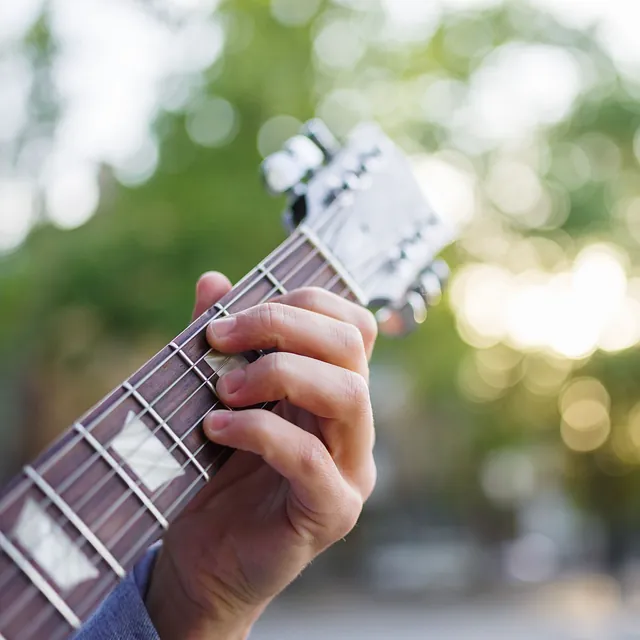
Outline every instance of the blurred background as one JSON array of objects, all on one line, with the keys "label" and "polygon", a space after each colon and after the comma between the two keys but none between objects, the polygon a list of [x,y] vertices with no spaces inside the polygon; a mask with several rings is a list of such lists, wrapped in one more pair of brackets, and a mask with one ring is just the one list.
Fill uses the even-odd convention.
[{"label": "blurred background", "polygon": [[461,228],[461,240],[445,254],[454,268],[448,296],[421,330],[404,341],[381,340],[372,365],[372,392],[377,416],[379,483],[356,531],[313,565],[269,611],[252,635],[259,640],[305,638],[640,638],[640,68],[640,5],[634,0],[24,0],[0,3],[0,477],[6,478],[188,324],[196,276],[215,267],[237,280],[285,237],[278,217],[284,203],[265,196],[256,171],[261,159],[316,114],[341,135],[362,119],[376,119],[411,157],[418,177],[438,212]]}]

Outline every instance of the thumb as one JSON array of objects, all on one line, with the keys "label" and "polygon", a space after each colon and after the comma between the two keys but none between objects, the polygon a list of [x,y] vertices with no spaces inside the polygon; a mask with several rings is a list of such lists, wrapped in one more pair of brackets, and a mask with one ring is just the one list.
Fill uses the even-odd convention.
[{"label": "thumb", "polygon": [[195,306],[193,312],[194,319],[200,316],[228,292],[232,287],[231,283],[227,277],[218,272],[207,272],[200,277],[196,285],[196,295]]}]

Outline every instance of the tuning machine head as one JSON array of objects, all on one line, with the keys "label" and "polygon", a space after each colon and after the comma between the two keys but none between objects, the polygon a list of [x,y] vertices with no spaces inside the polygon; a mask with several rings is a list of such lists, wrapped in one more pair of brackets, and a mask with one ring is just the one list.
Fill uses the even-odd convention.
[{"label": "tuning machine head", "polygon": [[318,119],[307,122],[298,135],[286,142],[281,150],[265,159],[262,166],[264,181],[272,194],[286,194],[288,202],[284,215],[285,225],[290,232],[301,226],[301,232],[338,271],[359,301],[375,310],[383,333],[401,335],[410,331],[426,319],[428,308],[439,302],[449,269],[435,257],[456,238],[455,230],[437,215],[424,196],[424,186],[416,179],[411,162],[374,122],[358,125],[340,144],[323,123]]},{"label": "tuning machine head", "polygon": [[401,304],[389,304],[379,307],[375,313],[381,333],[390,337],[402,337],[413,331],[426,320],[429,308],[437,305],[440,301],[450,273],[448,265],[442,260],[436,260],[430,266],[420,273],[417,283],[409,290]]},{"label": "tuning machine head", "polygon": [[427,306],[422,296],[416,291],[409,291],[403,304],[384,306],[374,312],[381,333],[389,337],[402,337],[414,331],[420,324],[424,323],[427,317]]},{"label": "tuning machine head", "polygon": [[261,171],[264,182],[269,192],[273,195],[289,194],[295,196],[305,189],[301,188],[307,180],[326,163],[330,162],[340,149],[340,144],[326,125],[320,119],[313,119],[304,124],[299,134],[291,138],[284,143],[282,150],[268,156],[261,165]]},{"label": "tuning machine head", "polygon": [[354,192],[362,193],[372,185],[371,175],[381,163],[381,151],[375,139],[368,140],[366,144],[355,144],[351,138],[344,147],[320,119],[312,119],[304,125],[299,134],[288,140],[281,150],[267,157],[262,163],[261,172],[268,191],[273,195],[288,195],[288,203],[284,215],[285,226],[292,232],[303,220],[309,222],[309,218],[317,218],[329,209],[348,208],[355,200]]},{"label": "tuning machine head", "polygon": [[302,128],[301,135],[305,136],[311,140],[315,145],[321,149],[327,161],[330,161],[339,151],[341,147],[339,142],[328,127],[322,120],[315,118],[305,123]]},{"label": "tuning machine head", "polygon": [[297,135],[287,141],[282,150],[267,157],[261,165],[261,170],[264,182],[269,192],[274,195],[279,195],[291,192],[323,164],[325,156],[322,150],[310,139],[302,135]]},{"label": "tuning machine head", "polygon": [[418,281],[417,290],[423,298],[428,307],[436,306],[440,301],[442,297],[443,291],[448,282],[450,271],[447,263],[443,260],[436,260],[426,269],[420,275]]}]

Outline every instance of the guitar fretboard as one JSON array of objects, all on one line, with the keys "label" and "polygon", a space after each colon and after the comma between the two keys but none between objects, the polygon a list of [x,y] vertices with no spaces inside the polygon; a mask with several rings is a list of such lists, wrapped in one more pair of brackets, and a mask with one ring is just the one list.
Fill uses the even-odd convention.
[{"label": "guitar fretboard", "polygon": [[70,428],[51,448],[22,472],[0,496],[0,640],[59,639],[68,637],[88,616],[197,493],[213,477],[233,452],[208,441],[201,430],[202,420],[210,410],[223,407],[214,391],[218,376],[237,364],[237,358],[258,359],[260,352],[228,357],[212,352],[205,339],[206,324],[215,317],[235,313],[302,286],[318,286],[355,300],[354,285],[311,233],[303,230],[296,232],[217,303]]}]

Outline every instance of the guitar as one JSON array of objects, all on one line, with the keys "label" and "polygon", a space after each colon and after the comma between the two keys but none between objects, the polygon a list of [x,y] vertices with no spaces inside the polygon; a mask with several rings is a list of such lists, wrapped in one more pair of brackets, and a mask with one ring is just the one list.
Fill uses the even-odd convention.
[{"label": "guitar", "polygon": [[242,364],[262,357],[262,351],[226,357],[209,349],[204,332],[211,319],[240,311],[302,286],[317,286],[374,309],[383,332],[401,336],[425,319],[428,307],[437,301],[447,275],[447,265],[434,256],[453,239],[453,232],[432,212],[411,172],[409,161],[375,125],[359,125],[342,147],[322,123],[314,120],[262,164],[265,184],[273,194],[288,194],[285,220],[290,237],[237,284],[231,291],[79,420],[0,493],[0,640],[61,639],[72,634],[226,461],[233,451],[207,441],[200,427],[205,414],[222,405],[214,391],[218,376]]}]

